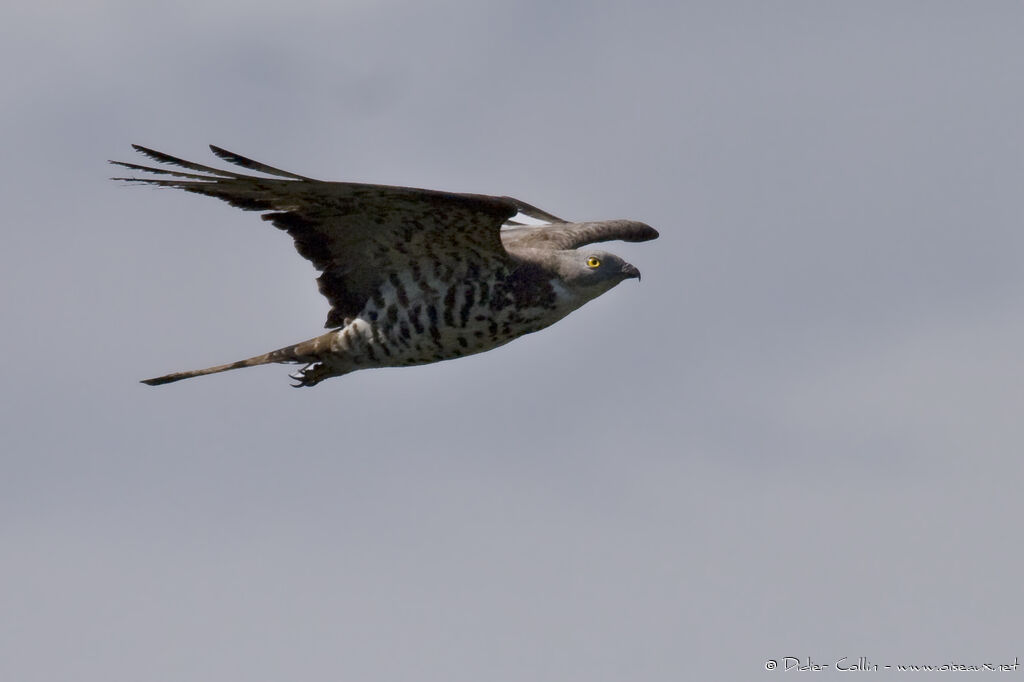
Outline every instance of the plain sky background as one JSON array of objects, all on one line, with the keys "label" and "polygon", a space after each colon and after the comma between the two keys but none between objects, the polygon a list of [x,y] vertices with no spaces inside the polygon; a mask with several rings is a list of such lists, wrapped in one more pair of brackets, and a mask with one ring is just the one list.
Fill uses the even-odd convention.
[{"label": "plain sky background", "polygon": [[[884,664],[1005,663],[1024,656],[1022,455],[1024,451],[1024,5],[1017,2],[380,2],[170,3],[87,0],[7,4],[0,29],[0,196],[3,200],[0,468],[0,679],[13,682],[615,681],[772,679],[797,673],[764,670],[766,660],[791,656],[831,665],[842,656]],[[208,142],[313,177],[512,195],[570,219],[634,218],[658,227],[660,241],[609,247],[643,270],[643,283],[628,282],[549,329],[477,357],[416,368],[359,372],[306,391],[288,388],[287,366],[262,367],[150,389],[138,379],[246,357],[318,334],[328,307],[286,234],[214,199],[111,182],[107,159],[139,161],[131,142],[209,163]]]}]

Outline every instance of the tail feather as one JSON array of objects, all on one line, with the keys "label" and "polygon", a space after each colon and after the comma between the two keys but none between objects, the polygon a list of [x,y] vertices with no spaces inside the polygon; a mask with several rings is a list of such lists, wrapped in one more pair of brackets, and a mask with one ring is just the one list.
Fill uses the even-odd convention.
[{"label": "tail feather", "polygon": [[330,340],[334,333],[329,333],[319,337],[257,356],[231,363],[200,369],[173,373],[141,381],[141,383],[153,386],[166,384],[189,378],[222,372],[235,369],[273,363],[306,362],[314,362],[321,353],[329,350]]}]

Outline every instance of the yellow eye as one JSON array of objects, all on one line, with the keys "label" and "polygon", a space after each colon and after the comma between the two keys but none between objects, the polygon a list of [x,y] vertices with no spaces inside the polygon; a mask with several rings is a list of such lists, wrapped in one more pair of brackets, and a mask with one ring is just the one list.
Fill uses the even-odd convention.
[{"label": "yellow eye", "polygon": [[593,256],[587,258],[586,263],[588,267],[592,268],[596,268],[600,266],[602,262],[597,258]]}]

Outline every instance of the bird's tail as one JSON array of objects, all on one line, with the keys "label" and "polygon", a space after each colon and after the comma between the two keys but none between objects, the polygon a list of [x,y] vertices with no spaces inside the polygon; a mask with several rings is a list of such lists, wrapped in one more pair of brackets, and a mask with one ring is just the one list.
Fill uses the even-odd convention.
[{"label": "bird's tail", "polygon": [[229,370],[272,363],[288,363],[315,362],[320,355],[329,351],[331,339],[335,334],[331,332],[319,337],[236,362],[196,370],[177,372],[141,381],[145,384],[155,386],[174,382],[184,379],[227,371]]}]

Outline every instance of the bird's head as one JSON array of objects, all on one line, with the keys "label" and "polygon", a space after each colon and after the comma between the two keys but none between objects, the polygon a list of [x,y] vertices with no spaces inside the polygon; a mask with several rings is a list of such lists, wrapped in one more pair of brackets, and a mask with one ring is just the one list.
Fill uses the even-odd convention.
[{"label": "bird's head", "polygon": [[639,270],[616,255],[605,251],[588,249],[562,252],[558,268],[561,279],[570,287],[590,299],[607,291],[625,279],[640,278]]}]

